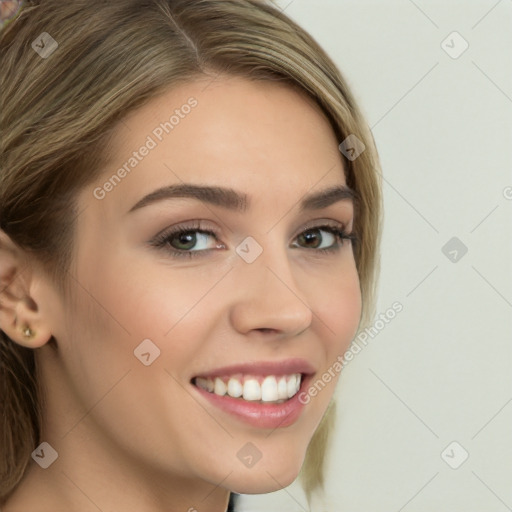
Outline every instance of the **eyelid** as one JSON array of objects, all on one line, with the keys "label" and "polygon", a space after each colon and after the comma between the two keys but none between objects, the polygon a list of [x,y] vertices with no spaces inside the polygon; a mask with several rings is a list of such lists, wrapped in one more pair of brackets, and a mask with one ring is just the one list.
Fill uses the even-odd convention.
[{"label": "eyelid", "polygon": [[323,226],[328,226],[336,228],[342,230],[346,230],[348,225],[353,221],[351,219],[348,223],[340,222],[342,221],[326,218],[319,218],[321,219],[316,219],[309,221],[302,225],[296,232],[293,237],[294,238],[303,232],[306,231],[317,228],[321,228]]},{"label": "eyelid", "polygon": [[218,242],[222,232],[216,227],[208,225],[204,226],[203,221],[195,220],[177,224],[177,225],[168,227],[160,231],[149,243],[152,245],[158,245],[159,242],[164,242],[169,236],[177,234],[181,232],[193,232],[197,231],[202,232],[212,232]]}]

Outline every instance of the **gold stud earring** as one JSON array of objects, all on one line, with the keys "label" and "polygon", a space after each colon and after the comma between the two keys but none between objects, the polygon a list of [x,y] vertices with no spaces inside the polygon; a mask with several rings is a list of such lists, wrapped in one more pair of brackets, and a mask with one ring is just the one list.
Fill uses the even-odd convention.
[{"label": "gold stud earring", "polygon": [[28,326],[27,326],[23,329],[23,333],[26,338],[30,338],[36,333]]}]

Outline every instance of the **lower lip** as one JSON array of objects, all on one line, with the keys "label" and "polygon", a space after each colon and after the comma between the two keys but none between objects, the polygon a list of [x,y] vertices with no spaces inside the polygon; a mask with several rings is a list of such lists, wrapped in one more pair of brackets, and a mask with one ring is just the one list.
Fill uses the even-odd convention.
[{"label": "lower lip", "polygon": [[231,397],[227,395],[221,396],[209,392],[197,386],[193,385],[195,389],[211,403],[226,412],[257,428],[275,429],[289,426],[296,422],[300,416],[304,406],[299,400],[299,395],[307,386],[310,376],[304,376],[299,390],[292,398],[280,404],[263,404],[256,402],[247,401]]}]

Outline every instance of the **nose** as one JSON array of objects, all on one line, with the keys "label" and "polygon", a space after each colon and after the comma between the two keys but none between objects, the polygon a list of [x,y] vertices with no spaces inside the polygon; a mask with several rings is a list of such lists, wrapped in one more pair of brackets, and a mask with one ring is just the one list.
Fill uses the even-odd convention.
[{"label": "nose", "polygon": [[237,261],[232,276],[235,282],[236,293],[230,309],[230,321],[234,328],[242,334],[247,335],[252,331],[271,332],[276,336],[285,338],[297,336],[311,325],[313,313],[306,296],[297,284],[297,276],[293,274],[286,252],[281,249],[277,251],[264,250],[258,258],[251,263],[247,263],[241,259]]}]

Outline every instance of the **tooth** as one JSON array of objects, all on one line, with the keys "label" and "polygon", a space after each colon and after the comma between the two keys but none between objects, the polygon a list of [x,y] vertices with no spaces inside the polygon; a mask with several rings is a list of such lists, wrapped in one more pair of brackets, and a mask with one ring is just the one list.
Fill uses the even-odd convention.
[{"label": "tooth", "polygon": [[296,376],[297,375],[293,374],[292,375],[288,377],[287,384],[287,398],[289,398],[293,397],[296,392]]},{"label": "tooth", "polygon": [[263,381],[261,387],[261,400],[266,402],[278,400],[278,390],[276,378],[273,376],[267,376]]},{"label": "tooth", "polygon": [[248,379],[244,381],[243,390],[243,399],[252,401],[261,400],[261,387],[256,379]]},{"label": "tooth", "polygon": [[208,379],[200,377],[197,377],[195,381],[196,385],[202,389],[207,390],[208,390]]},{"label": "tooth", "polygon": [[278,399],[287,399],[288,397],[286,376],[285,378],[284,376],[279,379],[277,383],[277,387]]},{"label": "tooth", "polygon": [[223,396],[226,394],[227,389],[225,384],[219,377],[215,378],[214,389],[214,393],[218,395]]},{"label": "tooth", "polygon": [[278,378],[272,375],[265,377],[260,385],[257,379],[252,377],[248,377],[244,380],[233,377],[229,378],[227,384],[219,377],[214,379],[201,377],[196,377],[196,385],[201,388],[214,393],[220,396],[228,395],[235,398],[241,397],[246,400],[251,401],[273,402],[284,401],[292,397],[299,391],[301,383],[302,374],[293,374],[288,376],[282,376]]},{"label": "tooth", "polygon": [[238,379],[232,378],[230,378],[228,382],[227,388],[227,392],[229,396],[237,398],[243,395],[243,387],[241,383]]}]

